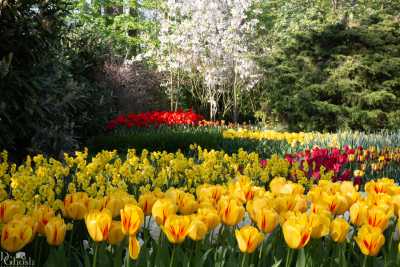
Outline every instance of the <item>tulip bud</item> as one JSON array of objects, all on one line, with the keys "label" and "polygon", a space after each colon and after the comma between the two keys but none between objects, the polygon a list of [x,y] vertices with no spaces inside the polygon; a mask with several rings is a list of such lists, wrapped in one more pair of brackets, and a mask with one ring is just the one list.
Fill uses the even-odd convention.
[{"label": "tulip bud", "polygon": [[1,247],[7,251],[13,253],[19,251],[32,240],[32,228],[28,225],[19,222],[15,222],[6,223],[3,227],[1,237]]},{"label": "tulip bud", "polygon": [[344,242],[346,239],[347,234],[350,228],[350,226],[347,221],[342,218],[335,218],[332,222],[330,228],[330,235],[333,241],[340,243]]},{"label": "tulip bud", "polygon": [[55,246],[58,246],[62,244],[64,240],[66,232],[66,225],[63,219],[59,217],[52,217],[48,222],[44,228],[44,232],[47,239],[48,244]]},{"label": "tulip bud", "polygon": [[122,227],[122,231],[124,234],[131,235],[136,235],[136,234],[140,228],[144,221],[144,216],[143,211],[137,206],[132,204],[128,204],[120,211]]},{"label": "tulip bud", "polygon": [[208,228],[206,224],[201,220],[195,217],[192,220],[192,221],[188,230],[188,234],[189,238],[195,241],[201,240],[204,238],[208,231]]},{"label": "tulip bud", "polygon": [[282,230],[284,235],[284,238],[288,246],[293,249],[299,249],[304,247],[309,242],[311,235],[311,231],[312,229],[308,222],[307,214],[303,214],[297,215],[292,216],[284,222],[282,226]]},{"label": "tulip bud", "polygon": [[279,217],[277,213],[272,209],[268,208],[264,208],[257,212],[256,213],[256,219],[257,227],[262,231],[265,233],[271,233],[279,223]]},{"label": "tulip bud", "polygon": [[152,208],[152,215],[156,221],[158,225],[164,225],[168,217],[172,215],[175,215],[177,211],[177,207],[174,202],[170,199],[166,198],[162,199],[160,199],[155,202]]},{"label": "tulip bud", "polygon": [[37,229],[40,234],[44,235],[44,229],[47,224],[51,218],[55,216],[54,211],[54,210],[49,207],[45,205],[41,205],[33,211],[32,215],[38,223],[38,229]]},{"label": "tulip bud", "polygon": [[221,219],[224,224],[232,226],[238,224],[242,219],[244,215],[245,211],[245,210],[241,203],[234,199],[232,199],[225,197],[226,198],[221,198],[219,202],[218,201],[219,212]]},{"label": "tulip bud", "polygon": [[239,248],[242,253],[248,253],[250,254],[254,252],[259,245],[263,242],[264,238],[263,234],[260,233],[255,227],[248,225],[247,225],[242,228],[238,230],[235,231],[236,240],[237,240]]},{"label": "tulip bud", "polygon": [[173,215],[168,217],[163,227],[162,225],[161,227],[163,231],[166,235],[169,241],[174,244],[181,243],[182,243],[189,232],[189,228],[191,224],[191,219],[187,216],[183,216]]},{"label": "tulip bud", "polygon": [[363,225],[358,231],[357,236],[353,239],[355,239],[361,251],[364,255],[371,256],[376,256],[385,242],[385,238],[380,229],[381,228],[378,228],[372,227],[368,225]]},{"label": "tulip bud", "polygon": [[78,193],[69,194],[65,197],[64,202],[64,207],[63,211],[66,218],[70,218],[74,220],[82,220],[85,216],[88,211],[88,207],[89,199],[88,194],[84,192],[76,192]]},{"label": "tulip bud", "polygon": [[101,211],[102,212],[94,210],[88,213],[85,218],[85,223],[90,236],[94,241],[99,242],[100,242],[107,239],[109,234],[110,226],[111,228],[112,216],[111,211],[107,210],[109,209],[105,209]]},{"label": "tulip bud", "polygon": [[198,209],[197,215],[207,226],[208,230],[211,230],[218,226],[220,223],[220,218],[217,211],[213,208],[208,208],[210,207],[206,208],[202,208]]},{"label": "tulip bud", "polygon": [[112,221],[110,228],[110,230],[107,241],[108,241],[108,243],[112,245],[116,245],[120,243],[124,238],[125,236],[122,230],[121,222],[117,221]]},{"label": "tulip bud", "polygon": [[157,199],[153,193],[152,193],[146,192],[148,193],[141,194],[139,198],[139,203],[138,203],[140,207],[143,211],[146,216],[151,215],[153,205],[157,200]]},{"label": "tulip bud", "polygon": [[0,223],[7,223],[12,220],[15,215],[20,214],[24,214],[25,212],[25,208],[24,204],[20,201],[12,200],[6,200],[0,203]]}]

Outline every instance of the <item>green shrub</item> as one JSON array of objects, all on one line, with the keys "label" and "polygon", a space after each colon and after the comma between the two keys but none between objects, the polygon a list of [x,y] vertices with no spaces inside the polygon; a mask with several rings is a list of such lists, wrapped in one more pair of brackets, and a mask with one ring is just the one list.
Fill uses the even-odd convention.
[{"label": "green shrub", "polygon": [[57,155],[61,152],[76,149],[82,141],[92,134],[102,129],[110,113],[110,106],[112,102],[109,91],[96,85],[85,70],[90,65],[86,59],[75,56],[77,51],[71,46],[79,47],[80,43],[67,45],[66,33],[69,29],[64,20],[70,9],[69,1],[57,0],[42,1],[38,0],[28,0],[24,1],[3,1],[0,7],[0,62],[0,128],[0,149],[8,149],[15,157],[24,156],[28,152],[40,152],[48,154]]},{"label": "green shrub", "polygon": [[[381,129],[399,129],[400,97],[400,22],[396,14],[392,16],[393,10],[384,6],[373,8],[366,12],[357,11],[358,6],[344,8],[333,13],[327,7],[310,6],[306,4],[291,14],[299,19],[295,24],[289,23],[286,30],[278,32],[283,36],[278,35],[270,54],[264,57],[263,64],[265,71],[265,102],[270,114],[275,116],[288,125],[290,130],[305,130],[334,131],[338,129],[356,129],[366,131],[373,131]],[[285,20],[275,20],[277,30]],[[308,16],[302,17],[301,10]],[[351,11],[352,19],[348,18]]]}]

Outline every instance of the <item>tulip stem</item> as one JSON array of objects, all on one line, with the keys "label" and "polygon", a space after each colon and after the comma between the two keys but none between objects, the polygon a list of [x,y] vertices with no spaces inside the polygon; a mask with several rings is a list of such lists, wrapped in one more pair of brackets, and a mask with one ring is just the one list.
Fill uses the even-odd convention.
[{"label": "tulip stem", "polygon": [[366,255],[364,256],[363,265],[361,266],[366,267],[367,265],[368,256]]},{"label": "tulip stem", "polygon": [[72,256],[71,253],[72,244],[73,240],[74,228],[74,223],[72,223],[72,227],[70,237],[68,251],[68,256],[72,257],[70,256]]},{"label": "tulip stem", "polygon": [[261,244],[259,254],[258,266],[260,266],[261,261],[262,257],[263,249],[264,240]]},{"label": "tulip stem", "polygon": [[294,251],[290,248],[289,247],[288,252],[286,256],[286,262],[285,266],[288,267],[292,266],[291,265],[292,258],[293,252]]},{"label": "tulip stem", "polygon": [[126,260],[126,264],[125,265],[126,267],[130,267],[130,260],[129,251],[127,251]]},{"label": "tulip stem", "polygon": [[95,242],[95,250],[94,254],[93,263],[92,267],[96,267],[97,261],[98,248],[99,246],[98,242]]},{"label": "tulip stem", "polygon": [[175,254],[176,247],[174,244],[171,258],[170,265],[168,266],[172,267],[173,266]]},{"label": "tulip stem", "polygon": [[246,266],[245,265],[246,259],[247,254],[245,253],[243,253],[242,261],[241,266],[242,267]]}]

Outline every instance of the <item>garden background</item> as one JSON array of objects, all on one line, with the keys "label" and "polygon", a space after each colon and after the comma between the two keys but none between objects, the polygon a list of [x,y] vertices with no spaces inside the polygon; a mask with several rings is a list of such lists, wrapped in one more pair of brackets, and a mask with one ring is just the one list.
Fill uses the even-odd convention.
[{"label": "garden background", "polygon": [[39,266],[296,266],[400,266],[399,222],[400,208],[400,0],[267,0],[0,0],[0,222],[2,251],[13,257],[22,251]]}]

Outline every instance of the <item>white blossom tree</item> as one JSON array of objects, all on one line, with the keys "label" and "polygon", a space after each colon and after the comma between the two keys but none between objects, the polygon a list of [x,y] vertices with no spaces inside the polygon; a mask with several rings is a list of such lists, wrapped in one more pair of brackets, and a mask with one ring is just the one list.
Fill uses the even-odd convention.
[{"label": "white blossom tree", "polygon": [[167,0],[163,8],[164,12],[160,19],[161,28],[159,35],[160,44],[157,53],[159,70],[169,72],[170,78],[166,86],[167,92],[171,100],[171,109],[177,103],[183,77],[190,79],[191,87],[191,93],[204,105],[209,105],[210,119],[214,119],[219,108],[218,104],[222,98],[224,110],[233,110],[234,120],[237,121],[238,102],[239,96],[252,88],[257,82],[259,78],[258,71],[255,63],[252,59],[251,40],[257,20],[248,18],[248,13],[252,10],[253,4],[260,0]]}]

